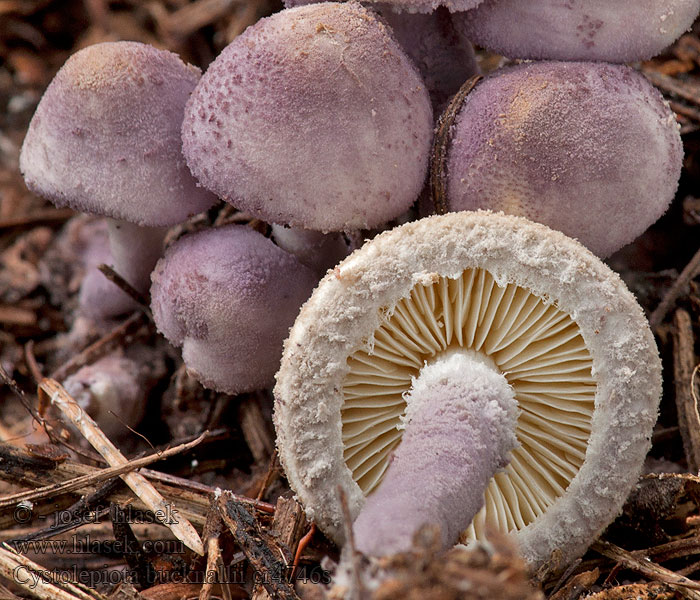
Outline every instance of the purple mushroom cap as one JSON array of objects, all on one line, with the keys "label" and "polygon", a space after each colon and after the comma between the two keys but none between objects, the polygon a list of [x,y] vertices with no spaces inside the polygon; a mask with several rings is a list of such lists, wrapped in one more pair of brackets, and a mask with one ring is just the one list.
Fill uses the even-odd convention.
[{"label": "purple mushroom cap", "polygon": [[404,212],[416,199],[424,181],[433,126],[429,95],[415,67],[401,49],[385,25],[357,3],[338,4],[329,2],[284,10],[258,22],[233,41],[210,66],[189,100],[183,125],[183,149],[190,169],[203,185],[236,206],[270,222],[326,232],[376,227]]},{"label": "purple mushroom cap", "polygon": [[20,167],[29,188],[58,205],[149,226],[170,226],[211,206],[217,198],[196,185],[182,157],[180,131],[185,105],[201,74],[198,69],[181,61],[177,55],[138,42],[107,42],[87,47],[71,56],[55,77],[44,94],[29,127],[20,155]]},{"label": "purple mushroom cap", "polygon": [[[444,7],[439,6],[429,13],[402,11],[396,3],[384,1],[371,5],[390,26],[396,39],[406,54],[411,58],[418,69],[428,90],[434,110],[441,112],[444,105],[468,78],[480,73],[472,44],[459,32],[452,22],[452,14]],[[286,0],[284,3],[287,8],[311,4],[308,0]]]},{"label": "purple mushroom cap", "polygon": [[448,210],[457,211],[484,208],[526,217],[577,238],[599,256],[607,256],[633,240],[663,214],[675,195],[682,165],[683,151],[677,121],[661,94],[637,72],[625,66],[600,63],[541,62],[523,64],[501,70],[479,83],[466,99],[454,123],[446,160]]},{"label": "purple mushroom cap", "polygon": [[453,24],[453,16],[446,8],[439,8],[429,14],[419,14],[403,12],[393,12],[394,4],[381,5],[381,14],[391,27],[400,45],[417,66],[429,92],[435,110],[441,110],[444,105],[468,78],[480,73],[472,45],[464,37],[459,35]]},{"label": "purple mushroom cap", "polygon": [[571,60],[596,60],[612,62],[626,62],[649,59],[673,42],[692,25],[700,10],[700,0],[487,0],[475,9],[458,15],[456,19],[468,40],[511,58]]},{"label": "purple mushroom cap", "polygon": [[64,383],[65,388],[82,408],[96,421],[102,430],[110,439],[115,440],[129,434],[129,427],[136,427],[144,416],[147,401],[148,379],[146,367],[129,358],[112,354],[107,356],[92,364],[85,366],[66,379]]},{"label": "purple mushroom cap", "polygon": [[[391,6],[393,10],[409,13],[431,13],[440,7],[445,7],[451,11],[466,11],[475,8],[481,4],[484,0],[368,0],[368,4],[373,4],[375,1],[380,4]],[[285,7],[289,8],[309,4],[309,0],[284,0]]]},{"label": "purple mushroom cap", "polygon": [[158,328],[171,343],[182,348],[183,359],[187,367],[205,387],[232,394],[256,390],[271,385],[280,361],[283,343],[302,303],[308,298],[317,281],[315,274],[291,255],[274,245],[272,241],[246,226],[232,225],[185,235],[169,248],[153,272],[151,292],[153,316]]}]

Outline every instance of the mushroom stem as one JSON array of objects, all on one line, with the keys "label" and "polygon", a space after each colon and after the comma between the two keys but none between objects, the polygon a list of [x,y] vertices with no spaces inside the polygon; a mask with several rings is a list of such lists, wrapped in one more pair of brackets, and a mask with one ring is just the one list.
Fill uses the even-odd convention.
[{"label": "mushroom stem", "polygon": [[316,231],[294,227],[289,227],[272,223],[272,237],[277,245],[284,250],[296,256],[300,262],[322,276],[328,269],[333,267],[348,255],[349,248],[341,233],[330,233],[326,234]]},{"label": "mushroom stem", "polygon": [[150,275],[163,252],[163,241],[168,228],[140,226],[122,220],[107,218],[109,238],[114,270],[138,291],[143,294],[147,294],[150,286]]},{"label": "mushroom stem", "polygon": [[441,529],[442,543],[445,548],[455,543],[484,503],[484,491],[494,474],[510,462],[509,454],[517,445],[515,431],[518,409],[512,388],[489,359],[471,350],[455,350],[441,356],[423,368],[406,397],[405,433],[377,490],[370,494],[353,527],[357,549],[367,554],[378,556],[410,550],[415,532],[424,524],[437,524]]}]

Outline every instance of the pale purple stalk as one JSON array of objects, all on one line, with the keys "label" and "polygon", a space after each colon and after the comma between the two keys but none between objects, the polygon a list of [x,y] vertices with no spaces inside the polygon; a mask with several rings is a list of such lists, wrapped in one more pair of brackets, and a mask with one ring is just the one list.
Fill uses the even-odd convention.
[{"label": "pale purple stalk", "polygon": [[114,270],[139,292],[146,295],[150,286],[150,275],[163,251],[163,241],[167,231],[167,227],[149,227],[136,225],[126,221],[114,219],[107,219],[110,245]]},{"label": "pale purple stalk", "polygon": [[328,269],[333,267],[349,254],[349,248],[342,233],[330,233],[326,234],[311,230],[272,224],[272,238],[279,247],[293,255],[303,264],[323,276]]},{"label": "pale purple stalk", "polygon": [[512,390],[505,378],[488,360],[473,352],[455,351],[424,367],[407,396],[406,431],[377,490],[370,494],[353,527],[357,549],[367,554],[379,556],[410,550],[414,534],[425,524],[436,524],[440,527],[442,546],[447,548],[457,542],[460,535],[483,505],[486,486],[496,472],[508,464],[510,451],[517,446],[515,431],[518,409]]},{"label": "pale purple stalk", "polygon": [[80,287],[79,303],[81,314],[97,321],[104,321],[137,309],[137,305],[135,301],[97,269],[100,264],[114,265],[108,237],[107,235],[99,235],[90,240],[88,247],[84,253],[85,261],[85,274]]}]

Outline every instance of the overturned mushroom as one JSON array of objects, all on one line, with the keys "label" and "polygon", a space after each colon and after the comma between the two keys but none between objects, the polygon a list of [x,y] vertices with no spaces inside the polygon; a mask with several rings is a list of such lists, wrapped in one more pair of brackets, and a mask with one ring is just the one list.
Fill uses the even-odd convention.
[{"label": "overturned mushroom", "polygon": [[595,60],[621,63],[648,59],[657,54],[688,30],[700,11],[700,0],[566,0],[486,0],[473,10],[456,14],[455,19],[467,38],[475,43],[512,58],[572,60]]},{"label": "overturned mushroom", "polygon": [[[460,539],[483,538],[488,527],[515,532],[525,558],[535,566],[559,549],[565,562],[576,557],[616,515],[641,469],[660,398],[660,363],[654,340],[642,311],[619,277],[576,241],[539,224],[501,214],[461,212],[425,219],[385,232],[350,256],[324,278],[301,312],[287,340],[275,391],[275,420],[280,456],[289,480],[313,520],[337,542],[343,543],[342,514],[338,485],[346,491],[359,547],[376,554],[403,548],[420,522],[439,523],[447,545]],[[482,404],[511,421],[517,403],[516,448],[498,417],[477,423]],[[418,474],[410,459],[417,452],[431,452],[429,472]],[[455,439],[448,442],[450,413],[464,420]],[[460,507],[461,523],[447,521],[463,494],[468,508]],[[450,445],[471,437],[470,428],[477,436],[463,447],[462,459]],[[460,469],[466,464],[476,474],[471,491]],[[407,496],[414,497],[419,508],[405,521]],[[380,518],[373,497],[389,499]],[[440,406],[441,395],[456,400],[456,406]],[[500,439],[497,450],[484,443],[484,437]],[[474,499],[483,493],[485,506],[479,511]],[[460,486],[455,493],[446,483],[453,478]],[[431,423],[431,412],[446,416]],[[408,437],[415,421],[419,428]]]}]

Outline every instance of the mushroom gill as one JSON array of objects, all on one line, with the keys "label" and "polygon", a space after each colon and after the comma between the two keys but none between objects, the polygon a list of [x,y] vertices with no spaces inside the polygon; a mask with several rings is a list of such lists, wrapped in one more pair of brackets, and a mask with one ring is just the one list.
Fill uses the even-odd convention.
[{"label": "mushroom gill", "polygon": [[514,284],[498,285],[488,270],[467,268],[458,279],[439,277],[431,285],[418,284],[392,308],[387,306],[385,322],[375,331],[368,350],[358,350],[348,358],[348,372],[343,382],[342,433],[345,462],[365,495],[370,494],[381,482],[392,452],[402,439],[405,397],[423,366],[449,349],[466,348],[488,357],[512,386],[520,411],[515,432],[520,445],[513,453],[510,465],[493,477],[485,493],[485,505],[462,536],[463,540],[484,538],[487,527],[503,531],[520,530],[540,516],[564,492],[583,464],[591,427],[596,386],[592,371],[592,359],[575,320],[548,300]]}]

